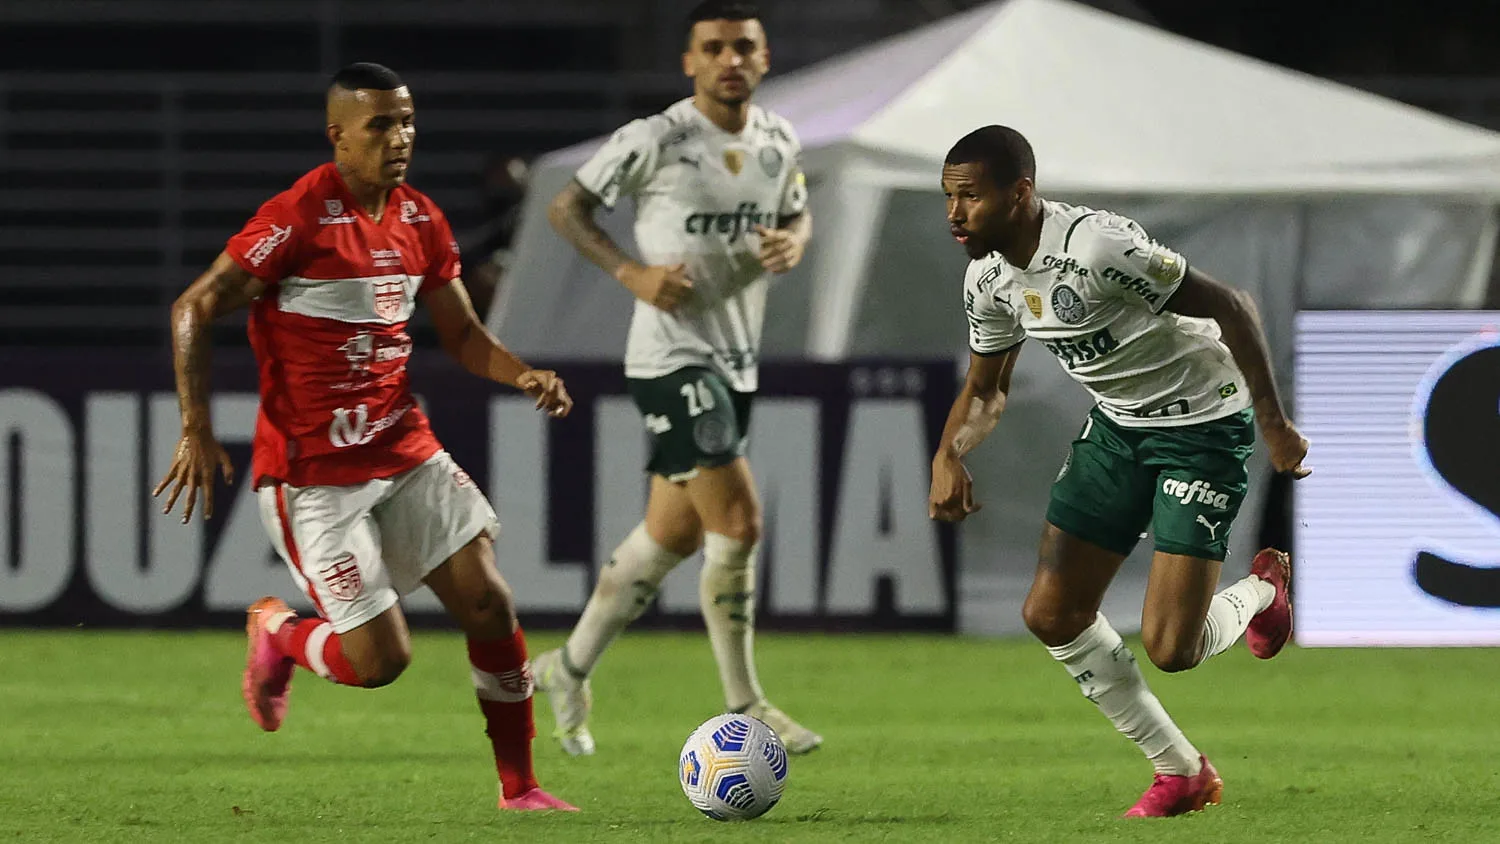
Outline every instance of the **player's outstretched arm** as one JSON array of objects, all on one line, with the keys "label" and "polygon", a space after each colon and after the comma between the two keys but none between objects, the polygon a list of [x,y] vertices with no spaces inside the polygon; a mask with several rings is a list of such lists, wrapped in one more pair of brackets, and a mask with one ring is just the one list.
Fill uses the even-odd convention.
[{"label": "player's outstretched arm", "polygon": [[1166,304],[1165,308],[1183,316],[1214,319],[1219,325],[1223,342],[1247,380],[1257,421],[1267,445],[1273,469],[1300,478],[1307,476],[1311,470],[1301,466],[1310,446],[1285,413],[1274,377],[1268,345],[1254,299],[1247,293],[1224,284],[1190,267],[1185,278]]},{"label": "player's outstretched arm", "polygon": [[1004,409],[1014,367],[1020,348],[1019,343],[995,355],[981,355],[971,352],[969,368],[963,386],[953,404],[942,434],[937,452],[933,459],[929,506],[929,517],[946,521],[959,521],[982,507],[974,499],[971,477],[962,463],[962,458],[986,438],[994,428]]},{"label": "player's outstretched arm", "polygon": [[554,371],[533,369],[506,348],[479,320],[461,279],[455,279],[425,294],[422,301],[427,306],[442,347],[472,374],[520,389],[536,400],[536,407],[555,417],[563,417],[569,413],[573,403],[562,380]]},{"label": "player's outstretched arm", "polygon": [[197,499],[202,495],[204,519],[211,518],[213,510],[213,484],[215,469],[222,470],[227,483],[233,480],[233,468],[227,454],[213,435],[209,404],[209,372],[211,364],[211,323],[220,316],[248,305],[264,291],[264,283],[242,268],[229,256],[221,252],[212,265],[181,294],[171,308],[171,320],[174,369],[183,430],[168,472],[152,493],[156,497],[172,486],[162,512],[169,514],[184,489],[186,493],[182,522],[187,524],[196,507]]},{"label": "player's outstretched arm", "polygon": [[595,220],[595,213],[603,202],[576,180],[569,183],[551,202],[548,209],[548,219],[555,230],[586,258],[618,281],[635,296],[645,302],[668,312],[673,311],[692,291],[692,282],[686,275],[684,266],[644,266],[622,250]]}]

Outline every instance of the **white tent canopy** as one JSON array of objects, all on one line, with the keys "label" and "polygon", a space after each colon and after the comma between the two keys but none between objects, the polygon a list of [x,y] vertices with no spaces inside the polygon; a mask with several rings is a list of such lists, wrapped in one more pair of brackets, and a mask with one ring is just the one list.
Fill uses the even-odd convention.
[{"label": "white tent canopy", "polygon": [[887,184],[927,188],[944,151],[978,122],[1001,122],[1020,128],[1040,151],[1038,183],[1061,192],[1172,194],[1243,194],[1341,192],[1500,195],[1496,134],[1384,99],[1239,56],[1102,12],[1059,0],[1013,0],[985,6],[942,23],[783,78],[765,88],[761,99],[801,128],[808,146],[856,145],[885,159],[868,176]]},{"label": "white tent canopy", "polygon": [[[1487,207],[1500,198],[1500,135],[1362,92],[1246,58],[1064,0],[1002,0],[767,83],[758,100],[791,120],[803,138],[820,238],[813,275],[818,313],[804,338],[814,357],[840,358],[857,315],[844,299],[864,288],[868,255],[876,237],[889,230],[885,206],[891,188],[935,192],[942,158],[955,139],[983,123],[1000,122],[1021,129],[1038,151],[1038,185],[1044,195],[1075,199],[1133,197],[1192,199],[1323,200],[1327,206],[1352,197],[1408,197],[1414,210]],[[505,297],[491,320],[520,349],[554,356],[615,357],[623,337],[624,309],[615,312],[616,332],[592,322],[538,322],[534,309],[561,316],[546,303],[564,295],[560,271],[588,274],[544,223],[545,203],[603,138],[546,156],[537,165]],[[1458,305],[1474,300],[1488,268],[1487,254],[1444,288],[1446,296],[1394,304]],[[1469,248],[1484,240],[1486,226],[1472,226]],[[1316,302],[1320,279],[1306,279]]]},{"label": "white tent canopy", "polygon": [[[942,159],[954,141],[981,124],[1002,123],[1022,131],[1037,150],[1039,191],[1045,196],[1129,214],[1204,270],[1252,292],[1260,302],[1284,387],[1291,380],[1291,319],[1296,308],[1477,306],[1489,277],[1500,197],[1500,135],[1349,88],[1256,61],[1064,0],[1002,0],[766,83],[756,100],[790,119],[803,139],[816,235],[801,268],[777,280],[768,309],[762,356],[838,360],[877,354],[962,357],[965,349],[960,294],[964,256],[948,235],[938,183]],[[546,156],[536,166],[510,268],[488,323],[513,349],[541,359],[620,359],[631,307],[629,295],[573,252],[545,223],[545,205],[603,138]],[[964,530],[965,568],[1031,551],[1045,495],[1074,423],[1087,401],[1045,355],[1023,354],[1016,387],[1029,409],[1009,411],[1004,429],[1028,449],[988,449],[974,468],[976,479],[1005,477],[996,502],[973,518]],[[603,224],[622,243],[631,243],[628,213],[614,213]],[[1255,539],[1253,527],[1236,531],[1236,560]]]}]

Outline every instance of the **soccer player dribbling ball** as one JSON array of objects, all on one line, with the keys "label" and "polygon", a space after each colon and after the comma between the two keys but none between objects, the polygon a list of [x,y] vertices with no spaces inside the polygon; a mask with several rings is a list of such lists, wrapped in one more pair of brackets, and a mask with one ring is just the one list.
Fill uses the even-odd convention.
[{"label": "soccer player dribbling ball", "polygon": [[952,234],[971,258],[964,289],[971,355],[967,377],[948,418],[932,468],[930,516],[954,522],[979,509],[962,458],[992,431],[1007,401],[1013,368],[1023,340],[1035,338],[1096,400],[1052,488],[1035,578],[1023,609],[1025,623],[1078,683],[1083,693],[1153,764],[1156,777],[1126,817],[1173,817],[1219,801],[1223,783],[1211,763],[1189,742],[1148,688],[1133,656],[1099,610],[1106,588],[1149,524],[1156,541],[1142,617],[1142,642],[1151,661],[1164,671],[1185,671],[1230,648],[1243,634],[1254,656],[1269,660],[1291,636],[1290,561],[1280,550],[1264,549],[1253,560],[1249,576],[1215,593],[1231,525],[1245,496],[1257,422],[1274,470],[1302,478],[1308,444],[1282,410],[1256,308],[1249,296],[1205,276],[1126,217],[1042,199],[1036,192],[1034,152],[1022,134],[1003,126],[985,126],[958,140],[946,157],[941,177]]},{"label": "soccer player dribbling ball", "polygon": [[[747,713],[771,725],[792,753],[808,753],[823,740],[768,702],[756,673],[752,652],[756,566],[763,514],[745,453],[751,405],[757,385],[757,361],[770,273],[784,273],[799,264],[812,228],[796,135],[788,121],[749,102],[770,64],[765,35],[753,3],[707,0],[690,11],[682,68],[694,81],[694,96],[620,129],[555,198],[548,212],[553,226],[579,251],[636,296],[625,356],[625,375],[651,441],[649,497],[644,518],[599,570],[595,589],[565,646],[537,657],[537,686],[550,697],[561,747],[572,755],[592,755],[590,674],[611,640],[649,606],[666,574],[701,547],[704,553],[699,599],[729,711]],[[620,249],[593,219],[600,206],[613,209],[622,195],[634,197],[640,262]]]},{"label": "soccer player dribbling ball", "polygon": [[268,201],[172,306],[174,361],[183,428],[171,468],[153,494],[169,491],[164,513],[185,493],[182,521],[189,521],[201,495],[204,519],[212,516],[215,470],[232,480],[232,465],[214,434],[209,412],[210,322],[237,308],[250,306],[249,336],[260,370],[260,405],[253,442],[251,475],[270,540],[318,609],[318,618],[300,618],[276,597],[259,599],[247,612],[248,654],[241,688],[251,717],[264,731],[277,731],[285,717],[291,679],[298,664],[337,684],[373,688],[394,682],[410,661],[412,644],[398,598],[426,583],[465,632],[474,685],[500,776],[500,808],[522,810],[575,809],[539,788],[532,765],[532,677],[511,591],[496,570],[492,544],[499,525],[487,499],[439,443],[409,389],[405,363],[413,348],[405,327],[418,301],[427,306],[443,348],[474,374],[522,390],[553,418],[567,415],[573,403],[555,372],[532,369],[504,348],[479,322],[461,282],[458,248],[442,210],[405,182],[416,134],[411,93],[391,69],[363,62],[342,68],[327,91],[327,134],[335,156]]}]

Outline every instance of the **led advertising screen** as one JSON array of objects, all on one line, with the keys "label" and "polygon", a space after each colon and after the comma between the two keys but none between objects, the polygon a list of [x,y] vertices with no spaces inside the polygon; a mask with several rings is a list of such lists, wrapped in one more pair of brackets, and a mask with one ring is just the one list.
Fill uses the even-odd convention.
[{"label": "led advertising screen", "polygon": [[1500,312],[1456,311],[1319,311],[1298,315],[1296,347],[1296,419],[1312,445],[1308,461],[1314,473],[1295,486],[1295,595],[1298,643],[1309,646],[1500,645]]}]

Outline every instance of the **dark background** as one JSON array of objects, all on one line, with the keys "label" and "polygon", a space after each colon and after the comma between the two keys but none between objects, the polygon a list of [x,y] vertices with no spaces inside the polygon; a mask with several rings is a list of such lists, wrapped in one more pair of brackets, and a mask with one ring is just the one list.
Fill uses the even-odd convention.
[{"label": "dark background", "polygon": [[[610,131],[628,119],[659,109],[688,92],[678,68],[686,0],[472,0],[5,0],[0,3],[0,296],[0,345],[163,347],[166,307],[257,205],[328,155],[321,133],[320,91],[328,73],[347,61],[372,60],[392,65],[414,85],[421,134],[413,181],[448,210],[466,252],[467,278],[481,305],[501,274],[524,183],[524,163],[537,154]],[[1257,58],[1365,88],[1465,120],[1500,129],[1500,2],[1315,2],[1288,0],[1096,0],[1092,4]],[[766,0],[760,5],[771,36],[775,72],[791,70],[978,4],[969,0]],[[236,322],[220,328],[220,343],[243,344]],[[418,343],[432,340],[418,325]]]}]

